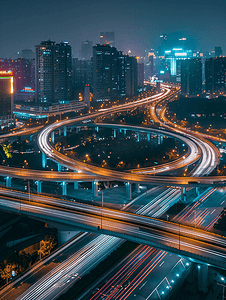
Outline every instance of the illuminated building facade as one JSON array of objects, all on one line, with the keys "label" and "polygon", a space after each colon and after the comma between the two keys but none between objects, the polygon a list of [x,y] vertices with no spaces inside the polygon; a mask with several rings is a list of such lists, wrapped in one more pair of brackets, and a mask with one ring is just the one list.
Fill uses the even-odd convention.
[{"label": "illuminated building facade", "polygon": [[13,71],[14,83],[14,91],[19,91],[23,89],[27,86],[31,86],[34,90],[35,86],[35,60],[33,59],[17,58],[19,59],[0,59],[0,70],[11,70]]},{"label": "illuminated building facade", "polygon": [[57,44],[49,40],[41,42],[41,44],[36,46],[36,99],[37,103],[50,103],[54,102],[71,100],[72,94],[72,66],[71,47],[68,42],[64,42]]},{"label": "illuminated building facade", "polygon": [[111,47],[115,47],[115,33],[113,32],[100,32],[100,45],[110,45]]},{"label": "illuminated building facade", "polygon": [[202,94],[202,62],[200,58],[191,58],[193,59],[188,59],[181,61],[181,93],[187,95],[198,95]]},{"label": "illuminated building facade", "polygon": [[13,119],[13,72],[10,70],[1,70],[0,73],[0,126],[2,127],[12,123]]},{"label": "illuminated building facade", "polygon": [[226,57],[218,57],[214,58],[210,58],[206,59],[205,64],[205,88],[207,93],[216,93],[225,92],[226,90]]},{"label": "illuminated building facade", "polygon": [[173,76],[178,76],[180,72],[180,61],[183,60],[190,58],[193,56],[192,50],[185,50],[182,48],[172,48],[171,50],[167,50],[165,51],[165,55],[166,65],[169,66],[170,70],[170,75]]}]

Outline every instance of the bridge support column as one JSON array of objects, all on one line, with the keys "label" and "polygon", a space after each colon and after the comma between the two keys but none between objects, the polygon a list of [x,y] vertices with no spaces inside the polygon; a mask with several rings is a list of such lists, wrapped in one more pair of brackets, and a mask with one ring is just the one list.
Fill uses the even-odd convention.
[{"label": "bridge support column", "polygon": [[64,137],[67,136],[67,128],[68,127],[64,126]]},{"label": "bridge support column", "polygon": [[80,127],[76,127],[76,133],[80,132]]},{"label": "bridge support column", "polygon": [[114,130],[114,138],[116,138],[117,134],[117,132],[115,128]]},{"label": "bridge support column", "polygon": [[162,144],[163,142],[163,136],[162,135],[158,135],[158,144]]},{"label": "bridge support column", "polygon": [[61,129],[59,129],[59,136],[61,136]]},{"label": "bridge support column", "polygon": [[131,183],[130,182],[126,182],[126,197],[129,201],[130,200],[132,199],[131,192]]},{"label": "bridge support column", "polygon": [[181,187],[181,201],[184,202],[186,201],[186,188],[185,187]]},{"label": "bridge support column", "polygon": [[208,265],[206,264],[202,264],[204,265],[198,265],[198,287],[199,291],[204,292],[202,293],[206,293],[208,290]]},{"label": "bridge support column", "polygon": [[41,193],[41,181],[37,181],[35,182],[37,186],[37,193]]},{"label": "bridge support column", "polygon": [[124,129],[124,135],[126,135],[126,129]]},{"label": "bridge support column", "polygon": [[58,163],[58,172],[61,172],[62,170],[62,168],[61,164]]},{"label": "bridge support column", "polygon": [[137,142],[141,141],[140,140],[140,133],[138,131],[137,136]]},{"label": "bridge support column", "polygon": [[67,184],[64,180],[62,183],[62,195],[67,195]]},{"label": "bridge support column", "polygon": [[75,182],[74,183],[74,189],[77,189],[75,190],[79,189],[79,182],[77,181]]},{"label": "bridge support column", "polygon": [[58,230],[58,246],[60,246],[64,244],[69,241],[69,240],[77,235],[80,231],[70,231],[62,230]]},{"label": "bridge support column", "polygon": [[99,131],[99,127],[97,127],[99,126],[95,127],[96,132],[98,133]]},{"label": "bridge support column", "polygon": [[51,133],[51,140],[53,144],[55,140],[55,135],[53,130]]},{"label": "bridge support column", "polygon": [[45,168],[47,164],[47,160],[46,156],[42,151],[42,168]]},{"label": "bridge support column", "polygon": [[200,192],[199,193],[199,188],[197,187],[195,187],[195,192],[196,196],[199,196]]},{"label": "bridge support column", "polygon": [[31,143],[33,139],[33,135],[30,135],[30,141]]},{"label": "bridge support column", "polygon": [[135,192],[141,193],[140,192],[140,184],[136,183],[135,186]]},{"label": "bridge support column", "polygon": [[11,187],[11,180],[12,178],[8,176],[5,178],[6,182],[6,187]]},{"label": "bridge support column", "polygon": [[150,133],[148,133],[147,136],[147,141],[150,142]]},{"label": "bridge support column", "polygon": [[98,197],[98,181],[93,181],[92,184],[92,192],[95,197]]}]

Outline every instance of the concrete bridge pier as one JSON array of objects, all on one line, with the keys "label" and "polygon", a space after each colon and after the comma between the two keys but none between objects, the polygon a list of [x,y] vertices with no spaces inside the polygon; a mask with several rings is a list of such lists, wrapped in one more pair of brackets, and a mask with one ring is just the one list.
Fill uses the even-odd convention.
[{"label": "concrete bridge pier", "polygon": [[98,134],[99,131],[99,127],[97,126],[96,125],[95,129]]},{"label": "concrete bridge pier", "polygon": [[61,129],[59,129],[59,136],[61,136]]},{"label": "concrete bridge pier", "polygon": [[63,181],[62,184],[62,195],[67,195],[67,182]]},{"label": "concrete bridge pier", "polygon": [[196,196],[199,196],[200,194],[199,188],[197,187],[195,187],[195,192]]},{"label": "concrete bridge pier", "polygon": [[63,128],[64,132],[64,137],[67,136],[67,126],[64,126],[64,130]]},{"label": "concrete bridge pier", "polygon": [[208,290],[208,265],[206,264],[201,264],[203,265],[198,265],[198,288],[200,292],[206,293]]},{"label": "concrete bridge pier", "polygon": [[45,168],[47,164],[47,160],[46,156],[42,151],[42,168]]},{"label": "concrete bridge pier", "polygon": [[135,184],[135,192],[141,193],[140,192],[140,184],[136,183]]},{"label": "concrete bridge pier", "polygon": [[117,134],[117,132],[115,128],[114,130],[114,138],[116,138]]},{"label": "concrete bridge pier", "polygon": [[147,141],[150,142],[150,133],[147,133]]},{"label": "concrete bridge pier", "polygon": [[58,230],[58,246],[61,246],[67,242],[72,238],[76,236],[80,231],[75,231],[71,230],[73,231],[63,230]]},{"label": "concrete bridge pier", "polygon": [[126,134],[126,129],[124,129],[124,137]]},{"label": "concrete bridge pier", "polygon": [[93,181],[92,184],[92,192],[95,197],[98,197],[98,181]]},{"label": "concrete bridge pier", "polygon": [[53,144],[55,140],[55,135],[53,130],[51,133],[51,140]]},{"label": "concrete bridge pier", "polygon": [[80,132],[80,127],[76,127],[76,133]]},{"label": "concrete bridge pier", "polygon": [[58,164],[58,172],[61,172],[62,171],[62,167],[61,164],[58,163],[57,166]]},{"label": "concrete bridge pier", "polygon": [[126,198],[129,200],[133,199],[132,198],[132,196],[131,193],[132,195],[131,190],[131,183],[130,182],[126,182]]},{"label": "concrete bridge pier", "polygon": [[6,187],[11,187],[11,180],[12,178],[8,176],[5,178],[6,182]]},{"label": "concrete bridge pier", "polygon": [[37,186],[37,193],[41,193],[41,181],[36,181],[35,183]]},{"label": "concrete bridge pier", "polygon": [[181,200],[182,202],[186,202],[186,188],[185,187],[181,187]]},{"label": "concrete bridge pier", "polygon": [[138,131],[137,136],[137,142],[141,141],[140,140],[140,133]]},{"label": "concrete bridge pier", "polygon": [[33,139],[33,135],[30,135],[30,141],[31,143]]},{"label": "concrete bridge pier", "polygon": [[162,144],[163,142],[163,136],[162,135],[158,135],[158,144]]},{"label": "concrete bridge pier", "polygon": [[74,183],[74,188],[75,190],[79,189],[79,183],[80,182],[76,181]]}]

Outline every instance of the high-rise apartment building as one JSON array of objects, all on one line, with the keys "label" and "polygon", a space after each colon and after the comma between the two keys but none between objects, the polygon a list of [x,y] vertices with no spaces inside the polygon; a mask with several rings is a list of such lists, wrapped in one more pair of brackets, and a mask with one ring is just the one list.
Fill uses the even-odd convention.
[{"label": "high-rise apartment building", "polygon": [[10,70],[0,70],[0,126],[9,125],[7,124],[12,123],[13,117],[12,118],[13,110],[13,72]]},{"label": "high-rise apartment building", "polygon": [[72,65],[71,46],[66,42],[62,42],[58,44],[49,40],[41,42],[41,44],[36,46],[36,101],[39,103],[47,102],[48,103],[71,100],[72,94]]},{"label": "high-rise apartment building", "polygon": [[110,45],[111,47],[115,47],[115,33],[113,32],[100,32],[100,45]]},{"label": "high-rise apartment building", "polygon": [[92,50],[93,52],[92,46],[93,48],[93,42],[91,41],[85,40],[87,41],[83,41],[81,44],[81,59],[84,60],[90,60],[92,56]]},{"label": "high-rise apartment building", "polygon": [[181,62],[181,92],[182,94],[191,95],[198,95],[202,94],[202,62],[200,58],[191,58],[193,59],[189,59],[183,60]]},{"label": "high-rise apartment building", "polygon": [[119,96],[119,72],[118,65],[119,67],[118,61],[119,53],[115,47],[111,47],[108,45],[97,45],[93,47],[93,93],[94,101],[100,101],[109,100],[115,98]]},{"label": "high-rise apartment building", "polygon": [[206,92],[211,93],[217,93],[226,91],[226,57],[218,57],[214,58],[210,58],[206,59],[205,64],[205,86]]},{"label": "high-rise apartment building", "polygon": [[98,45],[93,47],[93,97],[94,101],[101,101],[108,100],[116,98],[120,96],[130,95],[134,95],[137,91],[137,77],[138,79],[137,71],[137,62],[136,58],[128,55],[123,55],[121,51],[117,51],[116,47],[111,47],[108,45]]}]

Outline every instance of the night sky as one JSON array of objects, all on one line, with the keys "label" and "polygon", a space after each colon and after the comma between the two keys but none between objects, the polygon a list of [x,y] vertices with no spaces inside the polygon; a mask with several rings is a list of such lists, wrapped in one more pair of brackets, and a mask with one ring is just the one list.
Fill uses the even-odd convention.
[{"label": "night sky", "polygon": [[87,39],[91,40],[95,43],[99,43],[99,35],[100,31],[115,31],[116,46],[118,50],[128,51],[132,49],[132,54],[142,56],[146,48],[148,50],[158,45],[158,38],[160,34],[167,34],[175,32],[180,32],[181,37],[186,37],[191,39],[192,43],[196,45],[196,49],[209,50],[213,50],[215,46],[222,46],[224,55],[226,52],[226,40],[225,36],[226,26],[226,0],[151,0],[76,0],[41,0],[37,1],[21,0],[0,0],[0,58],[4,58],[12,56],[18,51],[27,48],[34,50],[34,45],[40,44],[40,41],[50,39],[57,42],[64,41],[69,41],[73,49],[73,55],[76,56],[80,48],[81,42]]}]

